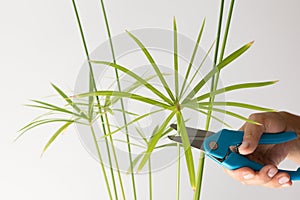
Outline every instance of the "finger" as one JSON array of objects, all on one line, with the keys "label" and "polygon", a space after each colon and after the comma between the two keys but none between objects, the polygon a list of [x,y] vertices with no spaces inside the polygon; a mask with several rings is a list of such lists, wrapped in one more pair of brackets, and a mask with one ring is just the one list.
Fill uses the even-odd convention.
[{"label": "finger", "polygon": [[291,182],[289,174],[288,174],[284,172],[280,172],[278,173],[273,177],[271,181],[270,181],[265,185],[266,187],[275,188],[281,188],[290,187],[292,184],[292,182]]},{"label": "finger", "polygon": [[256,173],[252,169],[247,167],[242,167],[244,168],[240,168],[235,170],[229,170],[225,168],[224,169],[225,172],[230,176],[236,180],[241,182],[243,183],[247,180],[249,180],[253,178],[254,178]]},{"label": "finger", "polygon": [[[259,140],[265,129],[264,126],[250,123],[246,123],[243,128],[244,130],[244,134],[243,141],[240,147],[239,146],[239,151],[241,154],[246,155],[253,153],[256,148],[257,148]],[[259,123],[264,124],[264,119],[262,115],[258,113],[256,114],[249,115],[251,116],[248,118]]]}]

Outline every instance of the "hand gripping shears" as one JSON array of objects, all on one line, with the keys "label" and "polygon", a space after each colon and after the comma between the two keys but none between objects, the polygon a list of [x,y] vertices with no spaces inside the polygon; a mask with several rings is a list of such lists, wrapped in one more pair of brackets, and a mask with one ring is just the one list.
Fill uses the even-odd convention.
[{"label": "hand gripping shears", "polygon": [[[244,167],[248,167],[253,169],[255,171],[259,171],[264,165],[251,160],[242,155],[238,153],[238,148],[241,144],[243,140],[244,132],[242,131],[235,131],[231,130],[223,129],[215,133],[214,132],[206,131],[199,129],[197,129],[186,127],[190,143],[191,146],[204,151],[207,156],[219,164],[223,166],[228,169],[232,170]],[[283,132],[281,133],[264,133],[259,140],[259,144],[278,144],[291,141],[297,138],[296,133],[292,132]],[[300,166],[296,171],[282,170],[278,170],[281,172],[285,172],[289,174],[292,181],[300,180]],[[182,143],[181,136],[167,136],[172,140],[176,142]],[[177,131],[177,125],[172,123],[171,127]]]}]

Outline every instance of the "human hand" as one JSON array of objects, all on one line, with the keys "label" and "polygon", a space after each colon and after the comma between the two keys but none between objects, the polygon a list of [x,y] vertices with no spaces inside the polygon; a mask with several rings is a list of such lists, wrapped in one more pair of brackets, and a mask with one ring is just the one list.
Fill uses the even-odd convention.
[{"label": "human hand", "polygon": [[274,188],[278,188],[287,187],[292,185],[289,174],[282,172],[278,172],[277,166],[286,158],[290,159],[296,162],[300,163],[300,142],[299,138],[290,142],[274,145],[258,145],[258,142],[261,136],[264,132],[275,133],[286,131],[293,131],[300,135],[300,117],[291,114],[286,112],[273,112],[271,113],[258,113],[250,115],[249,119],[250,119],[263,125],[259,126],[250,123],[246,123],[240,128],[245,132],[242,145],[239,148],[239,152],[244,155],[247,155],[248,158],[257,162],[266,165],[258,172],[256,172],[251,169],[246,167],[235,170],[224,170],[232,177],[245,184],[252,185],[257,185]]}]

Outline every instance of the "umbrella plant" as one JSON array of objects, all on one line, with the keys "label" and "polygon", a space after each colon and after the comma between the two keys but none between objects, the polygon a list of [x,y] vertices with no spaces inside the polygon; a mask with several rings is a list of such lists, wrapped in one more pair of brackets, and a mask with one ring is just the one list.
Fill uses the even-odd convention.
[{"label": "umbrella plant", "polygon": [[[193,154],[187,134],[186,124],[189,119],[183,114],[184,110],[191,110],[206,117],[205,129],[210,129],[211,118],[226,126],[230,126],[214,113],[220,113],[252,123],[256,123],[237,113],[229,110],[233,107],[263,111],[274,111],[271,109],[245,103],[229,101],[217,101],[216,96],[237,90],[267,86],[275,83],[276,81],[253,82],[239,83],[223,87],[218,84],[221,70],[228,66],[247,51],[254,42],[250,42],[225,56],[225,51],[235,0],[231,0],[224,30],[222,26],[225,0],[221,0],[216,40],[212,42],[212,46],[207,52],[198,66],[194,67],[194,62],[197,56],[205,26],[205,19],[202,23],[187,66],[181,66],[179,60],[179,45],[176,18],[173,19],[173,45],[172,56],[173,62],[172,73],[165,73],[143,41],[131,32],[127,31],[128,37],[134,42],[148,62],[153,74],[146,77],[136,73],[128,66],[121,65],[117,61],[107,16],[103,0],[100,0],[110,46],[107,50],[111,52],[113,60],[97,60],[90,57],[75,0],[72,1],[85,52],[89,70],[89,89],[84,93],[66,94],[57,85],[52,84],[53,88],[65,103],[60,105],[34,99],[28,106],[48,111],[22,128],[20,136],[35,127],[51,123],[62,123],[61,127],[56,131],[46,144],[43,150],[43,154],[62,132],[73,124],[79,124],[87,127],[92,137],[97,156],[103,175],[109,199],[128,199],[128,194],[125,193],[124,184],[119,163],[119,156],[116,150],[116,142],[126,143],[129,162],[127,173],[131,176],[132,197],[138,200],[135,177],[137,172],[141,171],[146,166],[148,167],[149,181],[149,198],[152,199],[152,181],[151,158],[152,153],[159,149],[173,147],[177,148],[178,153],[177,188],[177,200],[180,195],[180,163],[181,149],[184,153],[185,162],[188,172],[190,185],[194,191],[194,199],[199,200],[200,196],[205,157],[203,153],[197,157]],[[96,82],[97,78],[94,73],[94,68],[104,66],[114,70],[114,81],[117,85],[116,89],[99,88]],[[139,121],[159,112],[168,113],[158,126],[154,127],[149,138],[139,127]],[[128,110],[124,102],[125,98],[145,105],[149,105],[155,108],[154,111],[137,114],[134,109]],[[213,62],[210,70],[199,81],[194,77],[201,72],[203,64],[213,51]],[[158,142],[165,140],[168,134],[179,134],[182,138],[182,145],[176,144],[169,141],[162,145]],[[129,133],[129,128],[134,125],[137,133],[142,140],[142,144],[134,143]],[[117,112],[121,114],[123,122],[121,126],[115,126],[110,120],[112,115]],[[132,79],[132,83],[128,87],[123,87],[120,77],[125,75]],[[138,147],[143,150],[135,157],[132,152],[132,147]],[[177,133],[174,133],[170,127],[170,123],[176,123],[178,127]],[[105,142],[105,149],[99,147],[99,137]],[[108,156],[109,166],[105,166],[103,159],[104,155]],[[209,86],[210,90],[206,93],[202,90],[204,86]],[[94,129],[97,124],[101,127],[101,131]],[[142,88],[146,93],[135,91]],[[166,77],[172,80],[172,85],[167,81]],[[119,139],[120,133],[124,136],[123,140]],[[120,109],[115,108],[116,103],[120,105]],[[179,76],[183,77],[181,82]],[[155,84],[151,81],[156,80]]]}]

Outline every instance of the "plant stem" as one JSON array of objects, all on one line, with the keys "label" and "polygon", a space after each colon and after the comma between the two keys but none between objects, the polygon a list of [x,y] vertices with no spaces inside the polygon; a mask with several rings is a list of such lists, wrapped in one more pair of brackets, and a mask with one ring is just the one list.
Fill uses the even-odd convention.
[{"label": "plant stem", "polygon": [[194,200],[199,200],[200,198],[202,182],[203,172],[204,168],[205,156],[203,152],[201,152],[200,155],[198,166],[197,178],[196,189],[194,195]]},{"label": "plant stem", "polygon": [[176,189],[177,191],[176,196],[176,200],[179,200],[180,198],[180,170],[181,172],[180,167],[181,163],[180,162],[180,151],[181,149],[180,144],[177,144],[178,150],[178,155],[177,170],[177,182]]},{"label": "plant stem", "polygon": [[[214,57],[214,67],[218,66],[217,65],[218,56],[219,48],[220,39],[222,26],[223,16],[224,4],[224,0],[221,0],[220,10],[219,14],[219,18],[217,34],[216,45]],[[210,129],[209,128],[211,117],[211,115],[212,111],[209,111],[208,114],[206,122],[206,130]],[[212,77],[211,84],[210,92],[214,92],[213,91],[215,87],[215,75]],[[210,95],[209,101],[212,105],[213,100],[214,102],[214,97]],[[212,106],[211,104],[210,106]]]},{"label": "plant stem", "polygon": [[152,174],[151,163],[151,159],[150,157],[148,161],[149,175],[149,196],[150,194],[149,200],[152,200],[153,196],[152,191]]},{"label": "plant stem", "polygon": [[[233,10],[234,5],[235,1],[236,0],[231,0],[230,7],[228,14],[226,25],[225,29],[224,36],[221,49],[219,60],[219,63],[223,61],[224,54],[226,45],[229,32]],[[219,79],[220,72],[219,74],[219,71],[216,75],[215,84],[214,83],[214,88],[213,92],[216,91]],[[213,97],[214,99],[214,96]]]},{"label": "plant stem", "polygon": [[[129,155],[129,159],[131,171],[132,187],[133,187],[134,199],[136,200],[137,198],[136,191],[135,180],[133,170],[133,162],[131,150],[130,140],[127,125],[125,128],[126,133],[127,147]],[[106,27],[107,32],[109,39],[111,50],[112,55],[113,59],[113,62],[116,63],[116,62],[113,45],[111,35],[108,21],[104,4],[103,0],[101,0],[102,11],[104,16]],[[121,100],[121,105],[124,123],[125,124],[127,124],[126,116],[125,112],[123,99],[121,97],[120,102]],[[115,73],[117,81],[118,89],[120,92],[121,90],[121,86],[119,78],[118,70],[116,69],[115,68]]]},{"label": "plant stem", "polygon": [[93,139],[96,149],[99,160],[99,162],[101,166],[103,173],[107,189],[109,197],[111,200],[113,199],[108,180],[103,162],[99,147],[97,141],[97,140],[94,129],[92,124],[89,124],[93,138]]},{"label": "plant stem", "polygon": [[[89,90],[90,92],[95,91],[97,91],[94,75],[91,63],[90,64],[90,59],[88,50],[87,45],[82,27],[75,0],[72,0],[74,9],[76,16],[77,22],[79,27],[82,40],[84,47],[85,52],[89,67]],[[110,165],[110,169],[112,178],[115,195],[115,198],[118,199],[117,191],[115,181],[112,163],[111,160],[110,151],[108,143],[107,138],[105,138],[106,147]],[[93,113],[93,97],[89,97],[89,115],[90,121],[92,121]],[[100,115],[104,135],[106,135],[106,132],[104,124],[104,120],[102,115]],[[100,97],[96,96],[97,105],[100,113],[101,113],[101,107],[100,103],[99,98]],[[97,143],[96,137],[93,128],[92,131],[93,137],[96,143]],[[97,147],[97,151],[99,151],[98,155],[100,155],[98,144],[95,146]]]},{"label": "plant stem", "polygon": [[111,143],[111,146],[114,158],[115,164],[116,164],[116,168],[118,176],[120,186],[122,194],[123,200],[125,200],[126,199],[125,194],[122,178],[120,172],[118,161],[116,153],[114,144],[110,129],[108,117],[106,111],[105,114],[105,120],[107,125],[107,129],[109,134],[109,138]]}]

